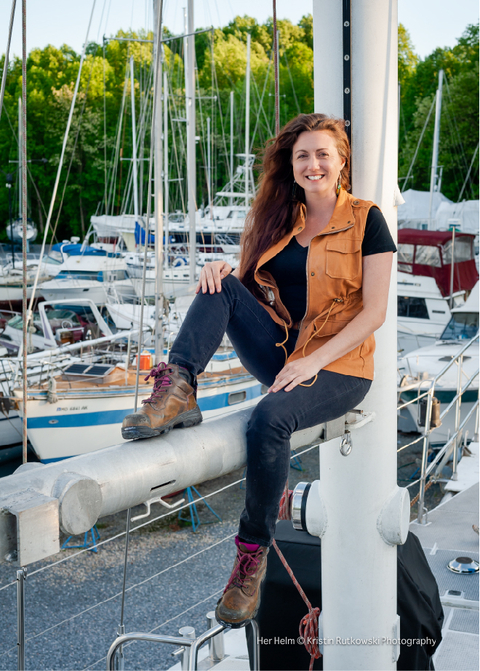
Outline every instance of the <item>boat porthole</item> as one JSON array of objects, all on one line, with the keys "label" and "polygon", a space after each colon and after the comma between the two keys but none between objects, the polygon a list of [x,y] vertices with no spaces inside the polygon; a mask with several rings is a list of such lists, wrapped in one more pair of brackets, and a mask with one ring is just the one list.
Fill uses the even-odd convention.
[{"label": "boat porthole", "polygon": [[49,420],[49,424],[55,425],[53,424],[58,424],[58,421],[60,420],[53,419],[51,420]]}]

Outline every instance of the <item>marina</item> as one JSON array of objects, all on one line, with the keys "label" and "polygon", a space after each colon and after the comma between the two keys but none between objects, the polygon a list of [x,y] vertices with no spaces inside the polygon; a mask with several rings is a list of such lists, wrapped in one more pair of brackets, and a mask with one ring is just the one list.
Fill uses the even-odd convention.
[{"label": "marina", "polygon": [[[71,91],[62,103],[68,116],[48,214],[38,227],[27,215],[26,82],[18,106],[17,162],[18,218],[13,219],[10,190],[9,243],[0,248],[0,671],[92,669],[231,670],[287,668],[287,658],[299,669],[474,671],[479,665],[479,401],[478,230],[472,225],[475,191],[472,185],[478,144],[456,204],[439,191],[450,168],[438,164],[442,95],[450,95],[443,69],[403,185],[407,208],[398,185],[397,162],[400,139],[396,0],[313,1],[313,16],[293,27],[312,57],[312,107],[343,118],[353,148],[351,175],[354,197],[378,203],[394,236],[398,231],[398,272],[392,274],[386,319],[376,332],[375,377],[367,397],[343,415],[291,434],[290,467],[263,589],[264,601],[247,626],[218,624],[214,611],[232,569],[232,550],[245,497],[247,430],[269,388],[247,371],[226,333],[203,372],[191,382],[203,422],[187,421],[133,441],[122,439],[122,421],[166,391],[160,380],[206,264],[221,259],[238,269],[241,239],[258,186],[255,149],[299,111],[296,89],[301,90],[284,24],[276,19],[255,45],[253,25],[222,31],[195,28],[193,0],[185,2],[183,34],[163,32],[166,2],[156,0],[148,11],[152,30],[117,34],[94,46],[90,32],[95,3]],[[109,73],[103,72],[103,143],[92,148],[102,160],[100,199],[85,218],[80,194],[81,235],[53,243],[66,192],[61,171],[72,167],[87,97],[84,80],[115,51],[115,94],[105,95]],[[435,109],[430,192],[415,191],[413,169],[427,124]],[[360,240],[341,239],[333,226],[327,231],[326,258],[360,257]],[[335,301],[320,329],[323,314],[314,318],[312,338],[338,333],[345,323]],[[227,96],[215,50],[222,39],[224,63],[241,58],[241,74]],[[352,300],[338,271],[330,280],[340,303]],[[359,219],[358,202],[338,184],[337,198]],[[286,82],[298,110],[287,108]],[[260,72],[262,40],[269,46]],[[289,615],[301,610],[301,625]],[[92,128],[101,120],[86,116]],[[32,248],[37,233],[44,242]],[[276,100],[272,113],[266,97]]]}]

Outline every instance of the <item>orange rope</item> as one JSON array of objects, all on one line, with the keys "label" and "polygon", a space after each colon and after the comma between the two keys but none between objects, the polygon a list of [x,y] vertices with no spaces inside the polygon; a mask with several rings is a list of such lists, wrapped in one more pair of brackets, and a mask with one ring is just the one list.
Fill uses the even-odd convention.
[{"label": "orange rope", "polygon": [[303,617],[299,626],[299,634],[303,641],[305,648],[311,657],[310,662],[309,671],[313,669],[314,660],[322,656],[318,647],[318,620],[320,613],[319,607],[313,608],[304,591],[296,579],[284,556],[278,546],[274,539],[273,544],[279,558],[289,575],[308,609],[308,614]]}]

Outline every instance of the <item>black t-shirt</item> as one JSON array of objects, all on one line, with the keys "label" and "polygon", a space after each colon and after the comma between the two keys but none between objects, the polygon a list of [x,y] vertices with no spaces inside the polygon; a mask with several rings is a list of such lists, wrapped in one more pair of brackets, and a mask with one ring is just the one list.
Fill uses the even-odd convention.
[{"label": "black t-shirt", "polygon": [[[281,299],[291,316],[293,322],[299,322],[304,316],[306,309],[306,298],[307,290],[306,267],[308,248],[299,244],[294,236],[288,245],[277,255],[262,267],[271,273],[275,280],[279,289]],[[367,218],[364,238],[362,244],[362,256],[366,256],[390,251],[397,252],[396,247],[382,213],[377,207],[372,207],[369,211]]]}]

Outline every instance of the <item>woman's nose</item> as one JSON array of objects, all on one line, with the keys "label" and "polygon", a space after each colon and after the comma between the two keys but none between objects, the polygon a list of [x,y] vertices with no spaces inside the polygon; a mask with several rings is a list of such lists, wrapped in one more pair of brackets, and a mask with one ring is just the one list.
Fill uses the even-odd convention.
[{"label": "woman's nose", "polygon": [[320,165],[320,159],[315,156],[311,156],[309,162],[309,169],[315,171],[319,169]]}]

